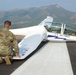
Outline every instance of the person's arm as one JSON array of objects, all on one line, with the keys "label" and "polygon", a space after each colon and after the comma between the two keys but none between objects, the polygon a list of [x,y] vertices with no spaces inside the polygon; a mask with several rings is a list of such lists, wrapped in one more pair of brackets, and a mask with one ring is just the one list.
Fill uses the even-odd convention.
[{"label": "person's arm", "polygon": [[19,53],[19,49],[17,41],[15,35],[13,35],[13,42],[12,42],[15,52],[16,56],[19,57],[20,57]]}]

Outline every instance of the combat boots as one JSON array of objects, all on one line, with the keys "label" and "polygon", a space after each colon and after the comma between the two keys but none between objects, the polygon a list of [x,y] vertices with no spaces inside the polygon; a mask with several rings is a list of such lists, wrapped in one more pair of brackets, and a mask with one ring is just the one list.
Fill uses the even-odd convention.
[{"label": "combat boots", "polygon": [[11,60],[9,60],[13,57],[11,56],[5,56],[4,61],[5,59],[6,65],[11,65]]},{"label": "combat boots", "polygon": [[3,61],[3,60],[0,56],[0,63],[4,62]]}]

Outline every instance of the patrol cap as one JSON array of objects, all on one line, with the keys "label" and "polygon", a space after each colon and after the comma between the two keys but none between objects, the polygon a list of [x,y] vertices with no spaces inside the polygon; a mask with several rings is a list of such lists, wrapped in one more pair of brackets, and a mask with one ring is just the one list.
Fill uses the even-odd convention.
[{"label": "patrol cap", "polygon": [[7,20],[4,22],[4,25],[7,24],[11,26],[11,21]]}]

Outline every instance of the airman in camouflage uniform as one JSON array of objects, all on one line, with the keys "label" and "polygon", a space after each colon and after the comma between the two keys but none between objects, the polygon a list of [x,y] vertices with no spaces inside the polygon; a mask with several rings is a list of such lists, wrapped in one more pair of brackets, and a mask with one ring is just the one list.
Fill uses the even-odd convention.
[{"label": "airman in camouflage uniform", "polygon": [[11,44],[14,48],[14,50],[17,57],[21,57],[19,55],[19,50],[17,42],[14,34],[10,31],[9,32],[10,25],[11,27],[11,22],[9,21],[5,21],[4,26],[4,28],[2,29],[0,29],[0,56],[8,56],[13,54],[13,51],[11,49]]}]

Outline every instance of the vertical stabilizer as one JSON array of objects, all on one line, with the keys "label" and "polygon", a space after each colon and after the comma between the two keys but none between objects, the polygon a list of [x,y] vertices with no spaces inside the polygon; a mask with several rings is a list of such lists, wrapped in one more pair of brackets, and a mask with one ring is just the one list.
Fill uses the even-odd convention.
[{"label": "vertical stabilizer", "polygon": [[45,26],[44,25],[44,23],[47,22],[53,22],[53,17],[49,16],[47,16],[47,18],[42,21],[39,25]]}]

